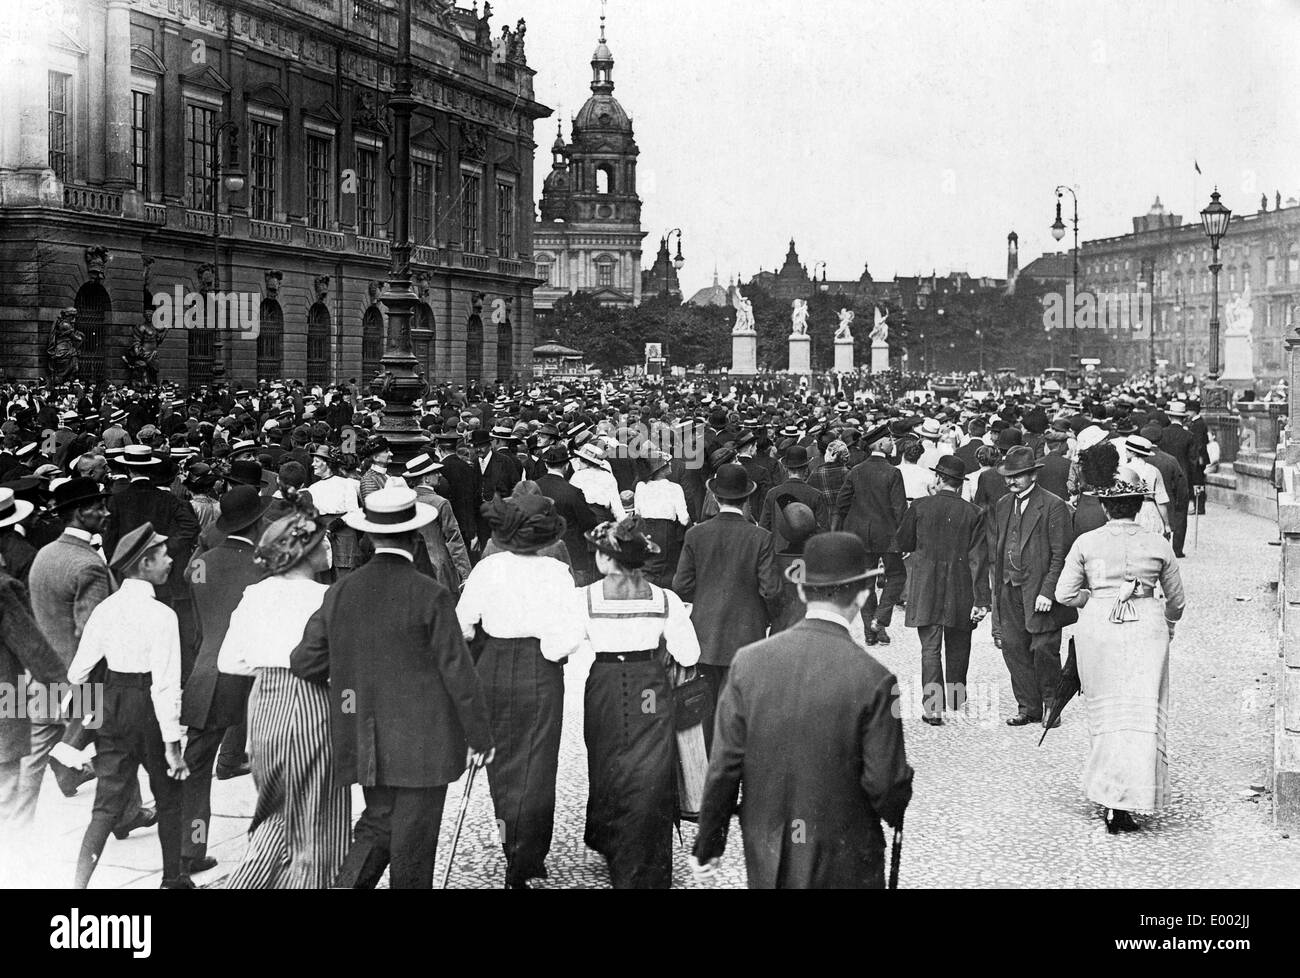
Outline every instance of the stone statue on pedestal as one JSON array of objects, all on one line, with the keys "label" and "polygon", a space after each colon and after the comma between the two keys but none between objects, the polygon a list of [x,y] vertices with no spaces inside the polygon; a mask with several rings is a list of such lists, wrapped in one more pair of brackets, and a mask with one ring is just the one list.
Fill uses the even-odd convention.
[{"label": "stone statue on pedestal", "polygon": [[754,332],[754,321],[752,302],[743,296],[737,286],[733,302],[737,311],[735,323],[733,329],[733,335]]},{"label": "stone statue on pedestal", "polygon": [[839,321],[835,335],[835,340],[840,340],[845,339],[852,340],[851,325],[855,317],[855,313],[847,309],[841,309],[839,313]]},{"label": "stone statue on pedestal", "polygon": [[153,386],[157,384],[158,371],[156,361],[158,348],[169,330],[154,325],[152,315],[146,314],[141,321],[132,327],[132,345],[122,357],[122,361],[128,367],[130,382],[133,386]]},{"label": "stone statue on pedestal", "polygon": [[807,301],[803,299],[794,299],[793,303],[792,320],[792,336],[806,336],[808,332],[808,321],[809,313]]},{"label": "stone statue on pedestal", "polygon": [[888,313],[883,315],[878,307],[873,309],[874,315],[874,326],[870,334],[870,339],[874,345],[887,343],[889,334],[888,319]]},{"label": "stone statue on pedestal", "polygon": [[52,383],[57,385],[68,381],[76,377],[79,369],[79,357],[84,341],[84,336],[76,327],[78,313],[75,307],[67,307],[60,312],[52,328],[47,347]]}]

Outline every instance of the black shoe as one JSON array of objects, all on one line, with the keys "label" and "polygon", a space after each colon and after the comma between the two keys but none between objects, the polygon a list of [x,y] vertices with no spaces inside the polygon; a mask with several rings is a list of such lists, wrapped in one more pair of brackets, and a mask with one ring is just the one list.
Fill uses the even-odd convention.
[{"label": "black shoe", "polygon": [[1185,558],[1185,553],[1179,551],[1175,551],[1175,556],[1180,559]]},{"label": "black shoe", "polygon": [[51,756],[48,760],[48,765],[54,776],[60,791],[66,797],[74,797],[80,785],[94,779],[94,771],[88,768],[73,768],[66,765]]},{"label": "black shoe", "polygon": [[247,775],[251,773],[251,768],[248,762],[244,761],[238,767],[230,768],[217,767],[215,775],[216,779],[220,781],[228,780]]},{"label": "black shoe", "polygon": [[883,627],[877,627],[875,633],[876,641],[881,645],[889,645],[891,640],[885,628]]},{"label": "black shoe", "polygon": [[1006,720],[1007,725],[1012,726],[1022,726],[1041,722],[1041,718],[1034,718],[1019,714]]},{"label": "black shoe", "polygon": [[187,875],[183,874],[179,876],[170,878],[164,877],[160,885],[160,889],[193,889],[197,888],[193,881]]},{"label": "black shoe", "polygon": [[139,829],[152,827],[156,824],[158,819],[156,808],[140,808],[132,818],[121,822],[112,830],[115,838],[119,840],[125,840],[131,832]]},{"label": "black shoe", "polygon": [[182,868],[185,875],[190,876],[210,870],[214,868],[218,865],[218,861],[214,858],[210,856],[203,856],[203,857],[184,859],[182,861]]},{"label": "black shoe", "polygon": [[878,639],[877,634],[873,628],[868,625],[865,629],[865,641],[868,646],[873,646],[878,644]]},{"label": "black shoe", "polygon": [[1113,834],[1137,830],[1139,827],[1128,811],[1107,809],[1105,815],[1106,826],[1108,833]]},{"label": "black shoe", "polygon": [[944,722],[942,717],[935,717],[923,716],[922,719],[924,723],[933,726],[941,726]]}]

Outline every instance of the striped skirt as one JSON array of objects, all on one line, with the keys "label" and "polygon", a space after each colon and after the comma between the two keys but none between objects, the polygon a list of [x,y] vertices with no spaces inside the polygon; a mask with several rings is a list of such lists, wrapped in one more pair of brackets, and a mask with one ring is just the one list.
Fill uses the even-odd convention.
[{"label": "striped skirt", "polygon": [[246,855],[226,886],[231,889],[322,889],[330,886],[347,850],[352,822],[349,788],[333,784],[328,692],[325,686],[300,680],[285,668],[259,668],[250,698],[248,714],[251,772],[258,794]]}]

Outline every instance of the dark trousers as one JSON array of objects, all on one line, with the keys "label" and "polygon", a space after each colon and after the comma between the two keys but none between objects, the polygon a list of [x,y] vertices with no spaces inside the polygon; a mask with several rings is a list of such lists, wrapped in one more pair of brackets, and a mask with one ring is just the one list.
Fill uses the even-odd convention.
[{"label": "dark trousers", "polygon": [[727,680],[729,666],[719,666],[700,663],[697,667],[699,674],[707,680],[712,694],[708,713],[703,722],[703,732],[707,751],[711,752],[717,703]]},{"label": "dark trousers", "polygon": [[423,788],[363,787],[366,808],[353,829],[353,844],[333,884],[337,888],[373,889],[381,879],[385,868],[390,868],[390,889],[431,889],[440,827],[447,785]]},{"label": "dark trousers", "polygon": [[[922,653],[922,676],[924,713],[928,717],[939,717],[944,710],[959,711],[963,709],[966,698],[967,675],[970,656],[972,631],[968,628],[947,627],[940,625],[927,625],[917,627]],[[945,651],[947,663],[946,677],[944,665]]]},{"label": "dark trousers", "polygon": [[190,775],[182,784],[183,808],[182,822],[183,826],[182,857],[186,860],[202,859],[207,853],[211,819],[210,797],[214,762],[228,728],[201,729],[190,727],[184,757]]},{"label": "dark trousers", "polygon": [[1037,720],[1042,718],[1045,707],[1050,709],[1060,678],[1061,667],[1060,658],[1061,632],[1059,628],[1048,632],[1030,633],[1026,629],[1023,589],[1003,582],[1000,593],[999,610],[1003,657],[1009,672],[1020,715]]},{"label": "dark trousers", "polygon": [[[884,573],[872,580],[872,588],[861,612],[864,624],[869,628],[873,619],[883,629],[891,624],[893,608],[899,604],[906,582],[906,571],[902,555],[898,553],[868,553],[868,568],[875,568],[883,559]],[[877,586],[881,592],[877,599]]]},{"label": "dark trousers", "polygon": [[245,721],[225,729],[217,759],[217,766],[220,771],[230,771],[240,767],[247,763],[248,759],[246,750],[247,742],[247,727]]},{"label": "dark trousers", "polygon": [[1170,504],[1169,509],[1169,516],[1172,546],[1176,554],[1183,554],[1188,525],[1188,506],[1185,504],[1181,506]]},{"label": "dark trousers", "polygon": [[182,783],[168,776],[163,741],[153,710],[148,679],[120,678],[110,672],[104,694],[104,723],[97,736],[97,753],[94,761],[97,783],[91,822],[84,834],[76,872],[75,888],[86,887],[112,830],[122,812],[128,794],[137,781],[138,769],[142,764],[148,774],[158,813],[158,831],[163,860],[163,875],[167,880],[179,876],[182,826]]}]

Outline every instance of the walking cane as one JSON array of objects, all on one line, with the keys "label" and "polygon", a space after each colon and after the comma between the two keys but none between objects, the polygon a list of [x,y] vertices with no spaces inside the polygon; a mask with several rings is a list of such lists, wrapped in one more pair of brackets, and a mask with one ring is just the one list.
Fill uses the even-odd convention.
[{"label": "walking cane", "polygon": [[466,816],[475,776],[481,764],[476,763],[471,765],[462,798],[451,844],[440,887],[442,890],[447,888],[456,850]]},{"label": "walking cane", "polygon": [[888,888],[895,891],[898,887],[898,882],[901,859],[903,829],[902,818],[895,829],[891,850],[891,858]]},{"label": "walking cane", "polygon": [[1194,550],[1198,549],[1199,537],[1200,497],[1203,491],[1203,487],[1194,487],[1195,518],[1194,537]]}]

